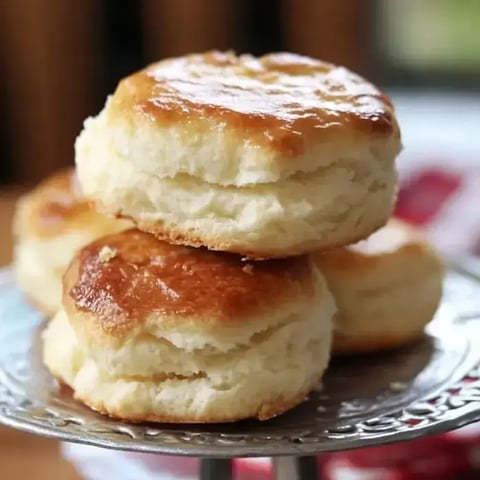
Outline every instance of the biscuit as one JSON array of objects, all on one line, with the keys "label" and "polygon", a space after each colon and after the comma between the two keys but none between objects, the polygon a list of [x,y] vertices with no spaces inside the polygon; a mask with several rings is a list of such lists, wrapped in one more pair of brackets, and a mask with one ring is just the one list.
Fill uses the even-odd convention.
[{"label": "biscuit", "polygon": [[433,317],[441,298],[442,290],[443,265],[440,258],[415,229],[397,220],[391,220],[386,226],[372,235],[366,240],[351,246],[313,255],[316,265],[323,274],[336,301],[338,312],[335,320],[334,342],[333,353],[347,353],[370,352],[388,349],[404,345],[421,336],[426,325]]},{"label": "biscuit", "polygon": [[61,279],[64,271],[78,249],[100,236],[127,228],[128,222],[106,217],[95,212],[93,207],[81,196],[73,168],[56,173],[21,198],[18,202],[14,220],[14,267],[18,284],[35,305],[48,315],[55,313],[61,303]]},{"label": "biscuit", "polygon": [[73,389],[75,397],[93,409],[105,414],[129,421],[144,421],[190,423],[229,422],[251,417],[267,419],[297,405],[318,382],[327,365],[329,357],[334,303],[322,277],[307,256],[261,262],[245,262],[235,255],[168,244],[136,229],[103,238],[82,249],[65,274],[63,308],[50,323],[44,334],[44,361],[54,375]]},{"label": "biscuit", "polygon": [[253,258],[285,257],[351,243],[367,236],[387,221],[394,203],[396,179],[394,160],[400,149],[400,134],[390,100],[369,82],[344,68],[295,54],[277,53],[258,58],[230,53],[210,52],[161,61],[122,80],[98,116],[87,120],[76,142],[76,161],[81,183],[86,195],[95,200],[100,210],[134,219],[139,228],[170,242],[238,253]]}]

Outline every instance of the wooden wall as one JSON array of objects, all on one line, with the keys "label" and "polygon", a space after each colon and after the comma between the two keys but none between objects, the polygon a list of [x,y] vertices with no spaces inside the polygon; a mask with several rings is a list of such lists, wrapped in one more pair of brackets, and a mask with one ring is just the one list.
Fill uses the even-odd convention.
[{"label": "wooden wall", "polygon": [[[99,108],[98,100],[107,94],[105,79],[109,65],[105,31],[109,26],[111,12],[127,3],[111,1],[108,11],[104,7],[109,2],[97,0],[68,1],[62,0],[17,0],[0,2],[0,66],[3,72],[1,87],[5,92],[0,119],[3,129],[0,163],[16,182],[31,183],[73,160],[73,141],[80,129],[84,118]],[[342,63],[362,71],[366,69],[365,31],[368,27],[366,15],[368,1],[346,0],[262,0],[263,15],[260,26],[255,17],[255,0],[145,0],[133,3],[139,9],[138,18],[142,47],[140,64],[168,56],[212,48],[245,50],[258,40],[248,38],[255,28],[256,39],[272,34],[273,22],[279,25],[281,41],[260,43]],[[128,45],[128,37],[121,42]]]}]

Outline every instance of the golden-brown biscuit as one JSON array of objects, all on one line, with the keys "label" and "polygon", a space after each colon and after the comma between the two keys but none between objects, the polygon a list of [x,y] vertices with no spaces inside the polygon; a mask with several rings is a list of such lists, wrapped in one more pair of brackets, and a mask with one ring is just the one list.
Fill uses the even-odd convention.
[{"label": "golden-brown biscuit", "polygon": [[210,52],[161,61],[122,80],[98,117],[88,119],[76,143],[76,161],[82,188],[104,211],[132,218],[140,228],[170,242],[238,253],[254,258],[284,257],[351,243],[367,236],[387,221],[394,202],[396,181],[394,159],[400,149],[399,130],[390,100],[370,83],[344,68],[295,54],[275,53],[258,58],[230,53]]},{"label": "golden-brown biscuit", "polygon": [[299,403],[319,380],[328,363],[334,303],[322,277],[307,256],[261,262],[243,262],[239,256],[168,244],[144,232],[131,230],[103,238],[82,249],[64,276],[64,307],[50,323],[44,335],[44,361],[54,375],[73,389],[75,397],[97,411],[130,421],[189,422],[227,422],[252,417],[265,419],[281,413]]},{"label": "golden-brown biscuit", "polygon": [[369,352],[397,347],[408,343],[422,335],[425,325],[432,319],[440,300],[442,291],[443,267],[442,261],[417,230],[398,220],[391,220],[387,225],[372,235],[366,240],[351,246],[314,255],[316,264],[323,274],[336,301],[338,310],[335,321],[334,342],[333,353],[346,353]]},{"label": "golden-brown biscuit", "polygon": [[49,315],[55,313],[61,303],[61,279],[64,271],[78,249],[100,236],[127,228],[129,222],[106,217],[95,212],[94,208],[84,198],[80,192],[73,167],[57,173],[48,178],[29,193],[21,198],[17,206],[14,222],[15,243],[14,248],[14,264],[17,281],[28,297],[45,313]]}]

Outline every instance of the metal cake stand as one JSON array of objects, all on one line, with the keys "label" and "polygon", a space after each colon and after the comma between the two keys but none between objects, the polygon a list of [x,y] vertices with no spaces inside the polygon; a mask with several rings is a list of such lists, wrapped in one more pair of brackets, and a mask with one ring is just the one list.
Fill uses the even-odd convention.
[{"label": "metal cake stand", "polygon": [[40,361],[42,319],[40,315],[28,305],[14,284],[9,270],[0,271],[0,422],[25,431],[66,441],[129,451],[196,456],[203,458],[200,475],[202,479],[230,479],[232,474],[230,459],[234,457],[273,456],[276,478],[292,480],[317,478],[315,454],[408,440],[457,428],[480,419],[480,280],[465,264],[451,269],[446,278],[442,304],[423,338],[413,345],[394,352],[360,357],[334,359],[322,384],[301,406],[267,422],[246,421],[233,424],[205,425],[127,424],[96,414],[75,401],[50,376]]}]

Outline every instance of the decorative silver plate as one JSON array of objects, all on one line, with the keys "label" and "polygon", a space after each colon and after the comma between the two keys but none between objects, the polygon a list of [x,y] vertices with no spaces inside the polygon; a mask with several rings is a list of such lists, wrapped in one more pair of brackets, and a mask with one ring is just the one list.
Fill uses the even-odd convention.
[{"label": "decorative silver plate", "polygon": [[334,359],[322,387],[313,392],[302,405],[281,416],[266,422],[251,421],[220,425],[162,425],[148,424],[134,425],[113,420],[90,411],[72,399],[68,392],[63,392],[42,366],[40,359],[42,318],[25,301],[14,285],[8,271],[0,272],[0,422],[27,431],[63,440],[110,448],[157,453],[221,457],[303,455],[347,449],[410,439],[453,429],[480,419],[480,320],[480,284],[475,276],[464,269],[451,269],[446,279],[444,299],[435,319],[428,328],[424,338],[407,348],[393,352],[362,357]]}]

